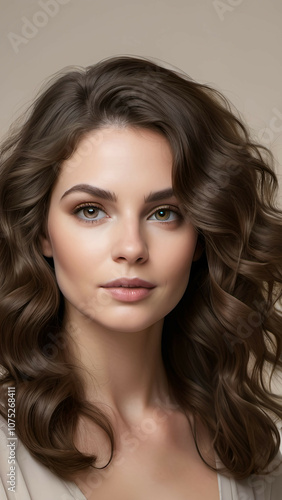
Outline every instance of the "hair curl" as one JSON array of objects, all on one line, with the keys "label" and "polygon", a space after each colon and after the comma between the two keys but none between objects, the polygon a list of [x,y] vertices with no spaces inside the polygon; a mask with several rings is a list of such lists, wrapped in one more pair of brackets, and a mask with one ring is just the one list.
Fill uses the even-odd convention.
[{"label": "hair curl", "polygon": [[[163,134],[170,144],[173,155],[173,188],[198,232],[203,249],[202,257],[193,264],[189,284],[181,301],[165,319],[162,343],[163,358],[172,390],[181,408],[189,411],[206,426],[212,436],[214,449],[228,473],[237,478],[263,472],[277,454],[280,442],[279,434],[273,418],[282,418],[282,398],[272,393],[269,382],[274,371],[281,369],[282,316],[277,304],[281,299],[282,267],[282,230],[281,213],[275,204],[277,185],[271,152],[251,140],[248,131],[225,98],[218,91],[143,58],[115,57],[84,69],[74,68],[56,77],[38,97],[23,123],[16,126],[2,146],[0,180],[0,259],[1,267],[0,316],[1,346],[0,363],[4,370],[1,382],[2,392],[11,384],[17,387],[17,433],[31,454],[61,477],[95,464],[96,457],[83,454],[76,447],[73,439],[79,416],[90,418],[105,430],[114,448],[114,435],[109,419],[97,408],[84,400],[81,383],[73,374],[73,367],[62,332],[63,301],[50,263],[42,256],[40,241],[45,226],[50,195],[62,162],[71,156],[88,132],[110,126],[149,128]],[[0,405],[0,412],[7,418],[7,409]],[[269,366],[270,378],[264,375]],[[194,429],[197,442],[197,425]]]}]

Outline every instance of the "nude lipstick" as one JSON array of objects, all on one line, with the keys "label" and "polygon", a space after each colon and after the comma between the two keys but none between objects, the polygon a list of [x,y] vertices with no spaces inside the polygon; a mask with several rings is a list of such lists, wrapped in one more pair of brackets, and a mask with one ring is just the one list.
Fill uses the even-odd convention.
[{"label": "nude lipstick", "polygon": [[112,297],[120,301],[125,302],[133,302],[141,300],[149,296],[155,287],[155,285],[147,281],[137,278],[132,278],[132,279],[124,277],[108,282],[101,287],[105,289],[110,293]]}]

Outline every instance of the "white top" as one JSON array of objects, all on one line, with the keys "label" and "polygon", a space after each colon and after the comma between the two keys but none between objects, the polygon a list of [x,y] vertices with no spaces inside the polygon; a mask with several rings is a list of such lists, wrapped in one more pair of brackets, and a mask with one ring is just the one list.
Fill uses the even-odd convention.
[{"label": "white top", "polygon": [[[8,436],[6,421],[0,415],[0,500],[87,500],[75,483],[62,480],[55,475],[48,469],[34,459],[18,438],[14,439]],[[220,495],[220,500],[282,500],[282,464],[280,467],[270,475],[262,476],[253,476],[241,481],[230,479],[218,474],[218,479]],[[15,491],[9,490],[13,485],[13,469],[10,467],[15,467],[16,481]],[[10,456],[10,462],[13,460],[13,446],[16,442],[16,464],[8,462]],[[281,455],[279,457],[281,463]],[[8,483],[9,479],[11,484]]]}]

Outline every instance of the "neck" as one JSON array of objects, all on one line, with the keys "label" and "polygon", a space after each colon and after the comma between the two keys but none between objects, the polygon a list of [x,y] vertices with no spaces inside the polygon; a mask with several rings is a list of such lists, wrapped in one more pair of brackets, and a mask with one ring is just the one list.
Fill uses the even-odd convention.
[{"label": "neck", "polygon": [[109,406],[113,412],[118,414],[125,422],[136,422],[146,411],[157,405],[164,404],[169,400],[169,388],[161,354],[161,341],[163,320],[155,324],[146,330],[132,333],[124,332],[108,331],[96,324],[94,325],[81,317],[79,321],[73,319],[65,323],[65,329],[71,337],[77,364],[82,369],[85,393],[86,397],[89,401]]}]

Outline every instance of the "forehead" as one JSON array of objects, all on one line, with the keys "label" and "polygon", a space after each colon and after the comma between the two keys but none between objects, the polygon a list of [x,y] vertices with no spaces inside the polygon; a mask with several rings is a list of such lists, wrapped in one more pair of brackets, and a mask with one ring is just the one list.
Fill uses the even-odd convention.
[{"label": "forehead", "polygon": [[69,189],[75,184],[86,183],[113,190],[120,189],[148,190],[166,188],[171,186],[172,158],[170,146],[166,138],[157,132],[145,129],[121,128],[110,127],[90,132],[80,142],[71,157],[63,162],[55,190],[59,191]]}]

